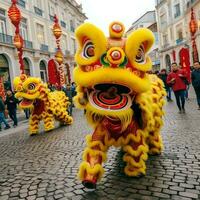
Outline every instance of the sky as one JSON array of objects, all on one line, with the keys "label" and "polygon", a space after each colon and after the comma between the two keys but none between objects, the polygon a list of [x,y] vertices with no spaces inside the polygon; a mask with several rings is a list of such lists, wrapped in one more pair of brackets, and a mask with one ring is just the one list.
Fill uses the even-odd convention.
[{"label": "sky", "polygon": [[155,0],[76,0],[80,3],[82,3],[83,11],[86,15],[88,17],[87,21],[91,22],[103,30],[106,34],[107,36],[108,32],[108,27],[111,22],[116,20],[122,22],[125,26],[127,31],[130,28],[131,24],[145,13],[145,12],[150,11],[155,9]]}]

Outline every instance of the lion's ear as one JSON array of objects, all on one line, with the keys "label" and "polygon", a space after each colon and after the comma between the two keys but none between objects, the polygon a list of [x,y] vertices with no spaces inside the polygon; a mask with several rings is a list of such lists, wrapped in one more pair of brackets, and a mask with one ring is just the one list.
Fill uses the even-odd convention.
[{"label": "lion's ear", "polygon": [[152,64],[151,60],[149,56],[147,56],[147,52],[149,51],[153,44],[155,39],[153,34],[150,30],[145,28],[140,28],[142,29],[139,29],[130,34],[127,40],[125,48],[126,54],[133,67],[134,67],[142,71],[147,71],[151,69],[152,65]]},{"label": "lion's ear", "polygon": [[100,29],[93,25],[89,23],[84,23],[84,24],[78,27],[75,33],[77,41],[79,46],[77,51],[75,57],[76,62],[80,65],[89,65],[97,61],[106,50],[107,46],[107,40],[104,34]]}]

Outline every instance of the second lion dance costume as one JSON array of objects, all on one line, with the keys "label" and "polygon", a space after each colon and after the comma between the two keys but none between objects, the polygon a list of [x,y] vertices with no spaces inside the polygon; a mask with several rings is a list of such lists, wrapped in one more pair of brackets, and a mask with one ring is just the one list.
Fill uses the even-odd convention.
[{"label": "second lion dance costume", "polygon": [[66,125],[72,123],[73,121],[72,117],[68,115],[67,109],[69,104],[68,97],[66,97],[65,93],[61,91],[56,91],[52,92],[48,89],[47,84],[43,83],[40,78],[32,77],[28,77],[24,74],[14,79],[14,88],[16,92],[15,97],[21,99],[20,106],[23,110],[28,108],[31,109],[31,115],[29,121],[29,129],[30,135],[34,135],[38,133],[39,127],[39,123],[42,119],[44,121],[44,125],[45,131],[49,131],[54,129],[54,119],[58,120],[61,123]]},{"label": "second lion dance costume", "polygon": [[94,129],[94,132],[86,137],[87,146],[83,154],[83,161],[80,166],[79,172],[79,176],[85,186],[89,188],[95,188],[97,183],[101,178],[104,172],[102,165],[106,160],[106,152],[110,146],[121,147],[125,154],[122,159],[126,162],[125,173],[129,176],[138,176],[145,173],[148,154],[160,154],[163,147],[160,130],[163,123],[162,119],[163,113],[162,108],[164,104],[164,99],[165,93],[162,81],[154,75],[146,74],[152,68],[152,63],[147,54],[154,42],[154,37],[151,31],[145,28],[137,30],[130,34],[127,39],[122,37],[124,32],[124,25],[118,22],[113,22],[109,28],[110,37],[106,38],[103,32],[98,28],[90,23],[86,23],[80,26],[76,31],[76,35],[79,45],[75,58],[78,65],[74,70],[74,78],[77,85],[77,95],[74,99],[78,107],[85,110],[87,119]]}]

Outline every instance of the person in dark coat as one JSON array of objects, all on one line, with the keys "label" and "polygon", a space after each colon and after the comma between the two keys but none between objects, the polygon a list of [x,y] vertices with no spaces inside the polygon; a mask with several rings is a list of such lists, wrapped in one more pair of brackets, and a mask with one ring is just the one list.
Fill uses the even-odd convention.
[{"label": "person in dark coat", "polygon": [[10,127],[5,118],[4,111],[5,113],[5,106],[3,102],[1,95],[0,97],[0,132],[2,130],[1,126],[2,122],[4,123],[5,127],[5,129],[9,129]]},{"label": "person in dark coat", "polygon": [[172,101],[171,96],[171,89],[169,85],[167,83],[167,73],[166,69],[162,69],[159,74],[159,78],[163,81],[165,90],[166,90],[167,96],[167,101]]},{"label": "person in dark coat", "polygon": [[18,125],[17,114],[16,115],[17,109],[17,105],[19,101],[15,98],[13,93],[9,90],[7,91],[7,95],[6,99],[5,104],[7,107],[7,109],[9,113],[10,118],[12,119],[14,123],[13,126],[16,127]]},{"label": "person in dark coat", "polygon": [[70,104],[68,108],[68,112],[70,116],[72,116],[73,108],[73,90],[70,84],[67,84],[67,86],[65,90],[65,93],[66,95],[69,99]]},{"label": "person in dark coat", "polygon": [[199,108],[198,106],[198,110],[200,110],[200,62],[195,62],[194,65],[194,71],[193,69],[191,77],[192,81],[192,84],[194,88],[196,95],[197,101]]}]

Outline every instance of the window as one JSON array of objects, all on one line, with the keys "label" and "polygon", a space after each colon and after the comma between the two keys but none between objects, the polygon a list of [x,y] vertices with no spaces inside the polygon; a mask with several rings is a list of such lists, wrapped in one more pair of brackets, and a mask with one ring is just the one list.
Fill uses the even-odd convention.
[{"label": "window", "polygon": [[76,51],[76,43],[74,38],[71,38],[72,43],[71,47],[72,47],[71,51],[74,55]]},{"label": "window", "polygon": [[165,34],[163,36],[163,44],[165,47],[168,43],[168,36],[169,35]]},{"label": "window", "polygon": [[179,3],[175,5],[174,8],[175,13],[174,14],[175,19],[176,18],[180,16],[181,15],[180,4]]},{"label": "window", "polygon": [[35,6],[41,9],[42,9],[42,0],[35,0]]},{"label": "window", "polygon": [[26,7],[26,3],[25,0],[18,0],[17,4],[24,8]]},{"label": "window", "polygon": [[44,27],[43,25],[36,23],[36,29],[37,33],[36,31],[37,37],[37,39],[40,44],[45,44],[45,40]]},{"label": "window", "polygon": [[167,23],[166,18],[166,14],[162,14],[160,17],[160,21],[162,29],[164,27],[166,27]]},{"label": "window", "polygon": [[49,16],[51,21],[54,21],[55,9],[55,5],[53,5],[53,4],[49,2]]},{"label": "window", "polygon": [[35,3],[34,10],[37,15],[42,16],[43,14],[42,8],[42,4],[41,0],[35,0]]},{"label": "window", "polygon": [[27,19],[23,18],[21,19],[20,28],[20,33],[24,40],[28,40],[28,30],[27,23]]},{"label": "window", "polygon": [[74,22],[73,20],[70,20],[70,29],[73,33],[75,31]]},{"label": "window", "polygon": [[62,35],[61,44],[61,48],[65,51],[67,48],[67,36],[66,35]]},{"label": "window", "polygon": [[6,27],[6,23],[5,10],[0,9],[0,33],[6,34],[7,32]]},{"label": "window", "polygon": [[47,74],[46,65],[44,61],[40,61],[40,75],[43,82],[47,82],[48,78],[47,80]]}]

